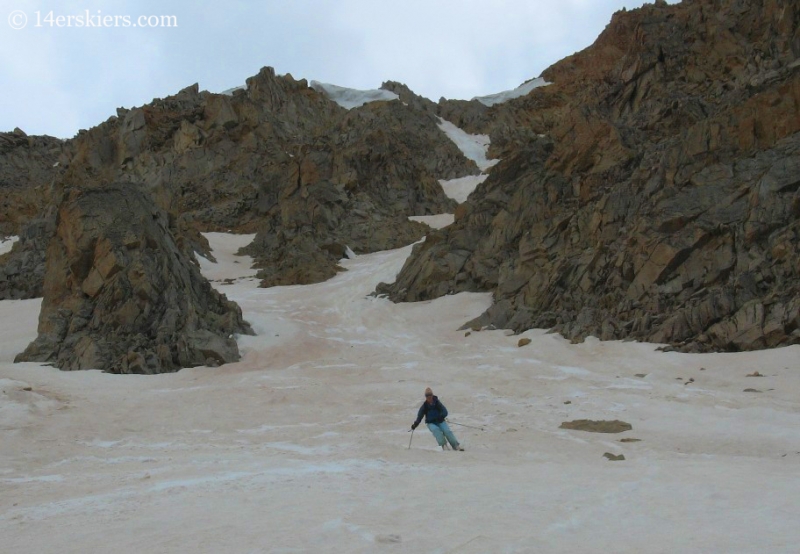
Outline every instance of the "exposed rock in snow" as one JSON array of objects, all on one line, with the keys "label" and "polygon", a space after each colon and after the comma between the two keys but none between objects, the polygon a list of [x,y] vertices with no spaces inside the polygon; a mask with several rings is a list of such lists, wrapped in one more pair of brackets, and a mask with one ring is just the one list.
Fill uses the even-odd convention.
[{"label": "exposed rock in snow", "polygon": [[607,421],[598,421],[582,419],[562,423],[560,428],[565,429],[576,430],[595,433],[620,433],[633,429],[630,424],[619,420]]},{"label": "exposed rock in snow", "polygon": [[59,207],[56,231],[48,246],[42,308],[38,336],[16,360],[52,363],[62,369],[100,369],[115,373],[160,373],[201,365],[217,365],[239,359],[239,350],[231,334],[252,332],[249,325],[243,321],[240,308],[212,288],[178,245],[170,229],[168,215],[154,206],[150,197],[129,183],[69,194]]}]

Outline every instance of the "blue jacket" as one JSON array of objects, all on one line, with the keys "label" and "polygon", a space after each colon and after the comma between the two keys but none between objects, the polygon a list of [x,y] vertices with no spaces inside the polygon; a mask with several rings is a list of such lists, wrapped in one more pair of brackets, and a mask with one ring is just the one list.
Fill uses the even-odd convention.
[{"label": "blue jacket", "polygon": [[422,405],[418,411],[417,418],[414,423],[414,426],[418,426],[424,415],[426,424],[431,423],[439,424],[444,421],[448,414],[446,407],[440,402],[437,396],[433,396],[433,403],[429,404],[426,400]]}]

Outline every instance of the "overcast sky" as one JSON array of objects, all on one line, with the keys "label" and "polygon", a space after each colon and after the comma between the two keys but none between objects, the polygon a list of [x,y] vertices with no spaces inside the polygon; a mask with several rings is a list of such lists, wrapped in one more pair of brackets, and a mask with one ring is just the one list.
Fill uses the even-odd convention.
[{"label": "overcast sky", "polygon": [[[385,79],[403,82],[417,93],[437,101],[441,97],[467,99],[516,87],[560,59],[591,44],[618,9],[641,7],[642,0],[393,0],[322,0],[202,1],[0,0],[0,91],[0,132],[19,127],[29,134],[48,134],[69,139],[80,129],[92,127],[114,114],[116,108],[142,105],[199,81],[200,88],[216,92],[242,85],[263,66],[274,66],[277,72],[354,88],[378,88]],[[172,16],[172,27],[133,26],[140,16]],[[116,16],[118,24],[131,26],[103,27],[99,17]]]}]

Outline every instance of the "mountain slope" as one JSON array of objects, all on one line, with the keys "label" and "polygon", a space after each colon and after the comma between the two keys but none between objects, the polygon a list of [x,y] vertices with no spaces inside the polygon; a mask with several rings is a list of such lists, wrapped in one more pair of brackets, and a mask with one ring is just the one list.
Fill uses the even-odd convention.
[{"label": "mountain slope", "polygon": [[797,175],[800,164],[800,10],[796,5],[770,0],[751,3],[706,0],[671,6],[661,3],[617,14],[594,45],[543,72],[550,85],[487,111],[494,155],[504,159],[457,213],[455,225],[432,234],[413,253],[394,284],[377,287],[395,300],[413,301],[465,290],[495,292],[495,305],[470,325],[494,325],[519,331],[534,327],[552,328],[577,341],[590,334],[606,339],[631,338],[669,343],[690,350],[739,350],[800,343],[800,269],[797,265],[800,200]]},{"label": "mountain slope", "polygon": [[[193,86],[139,108],[118,109],[116,116],[62,144],[50,144],[46,138],[0,135],[0,163],[0,182],[13,193],[6,196],[4,212],[15,215],[0,232],[34,238],[52,226],[39,223],[28,232],[23,226],[45,215],[52,194],[43,195],[41,190],[72,188],[91,189],[125,181],[139,185],[175,219],[180,243],[190,250],[207,250],[199,231],[228,230],[259,233],[259,238],[250,250],[263,270],[264,284],[312,282],[332,276],[347,245],[358,253],[396,247],[421,239],[427,227],[407,220],[408,216],[453,211],[455,204],[445,196],[435,179],[476,175],[479,171],[438,128],[436,115],[393,101],[372,102],[348,111],[305,83],[265,68],[232,94],[212,94]],[[44,252],[34,247],[50,238],[22,243],[4,263],[17,275],[40,276]],[[24,287],[15,282],[4,295],[14,297],[36,294],[40,287]],[[18,170],[20,153],[32,158],[23,179]],[[27,155],[28,150],[47,154]]]}]

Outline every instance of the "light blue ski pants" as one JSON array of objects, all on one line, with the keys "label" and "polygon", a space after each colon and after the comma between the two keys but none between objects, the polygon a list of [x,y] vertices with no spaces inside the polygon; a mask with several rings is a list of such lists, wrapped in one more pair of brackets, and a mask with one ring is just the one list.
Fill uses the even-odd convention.
[{"label": "light blue ski pants", "polygon": [[459,443],[458,441],[446,422],[442,422],[440,423],[428,423],[427,426],[436,439],[439,446],[444,446],[448,441],[453,448],[457,447]]}]

